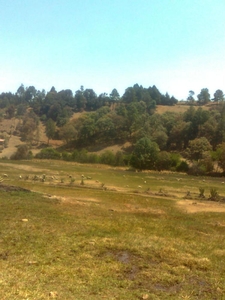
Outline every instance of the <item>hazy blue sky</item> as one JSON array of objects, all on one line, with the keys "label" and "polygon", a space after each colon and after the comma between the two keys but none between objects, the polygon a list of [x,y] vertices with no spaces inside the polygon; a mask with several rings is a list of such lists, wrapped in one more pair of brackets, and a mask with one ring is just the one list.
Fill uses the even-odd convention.
[{"label": "hazy blue sky", "polygon": [[38,89],[44,88],[47,92],[54,85],[57,91],[68,88],[75,92],[82,85],[86,88],[93,88],[97,94],[104,92],[109,93],[116,87],[122,96],[127,87],[137,83],[147,87],[154,85],[163,93],[168,93],[180,99],[187,97],[189,90],[193,90],[197,95],[202,88],[209,88],[211,95],[218,89],[225,91],[225,0],[0,0],[0,92],[7,91],[15,92],[22,82],[26,86],[33,85]]}]

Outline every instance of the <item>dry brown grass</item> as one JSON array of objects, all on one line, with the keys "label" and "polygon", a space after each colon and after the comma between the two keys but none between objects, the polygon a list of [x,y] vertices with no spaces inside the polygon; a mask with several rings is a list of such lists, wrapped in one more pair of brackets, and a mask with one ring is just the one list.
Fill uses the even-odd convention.
[{"label": "dry brown grass", "polygon": [[[178,103],[177,105],[171,106],[157,105],[156,109],[156,113],[161,114],[165,113],[166,112],[183,113],[189,109],[191,107],[188,105],[180,104]],[[195,110],[196,109],[200,107],[203,109],[208,110],[212,108],[215,104],[211,104],[203,106],[194,106]]]}]

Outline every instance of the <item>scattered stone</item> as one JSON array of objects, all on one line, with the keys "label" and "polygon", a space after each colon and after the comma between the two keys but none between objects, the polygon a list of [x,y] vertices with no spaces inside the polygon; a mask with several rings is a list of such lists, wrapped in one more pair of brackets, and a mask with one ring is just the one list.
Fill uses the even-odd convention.
[{"label": "scattered stone", "polygon": [[39,263],[36,261],[29,261],[28,264],[31,265],[35,265]]},{"label": "scattered stone", "polygon": [[53,291],[49,293],[49,297],[53,298],[53,299],[58,297],[58,293],[55,291]]}]

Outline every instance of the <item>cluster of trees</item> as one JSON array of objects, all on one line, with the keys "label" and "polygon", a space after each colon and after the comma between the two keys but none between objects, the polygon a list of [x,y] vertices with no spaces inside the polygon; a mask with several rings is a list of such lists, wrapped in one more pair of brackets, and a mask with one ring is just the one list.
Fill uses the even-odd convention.
[{"label": "cluster of trees", "polygon": [[185,150],[191,141],[197,138],[205,137],[211,145],[214,151],[219,144],[225,141],[225,104],[221,103],[212,110],[207,110],[200,107],[196,108],[192,106],[183,114],[174,112],[166,112],[162,114],[149,114],[148,109],[145,102],[132,102],[128,104],[120,103],[113,108],[107,107],[103,107],[94,112],[85,114],[68,122],[58,130],[58,135],[69,145],[86,147],[94,144],[124,141],[129,141],[134,145],[141,137],[147,137],[158,144],[161,151],[177,151],[181,152]]},{"label": "cluster of trees", "polygon": [[[53,159],[77,162],[82,163],[103,164],[107,164],[113,166],[130,166],[134,168],[143,170],[147,169],[160,170],[158,171],[165,170],[181,171],[183,172],[188,170],[188,165],[182,160],[180,155],[175,153],[169,153],[165,151],[160,152],[158,147],[156,143],[152,142],[146,138],[142,138],[137,144],[132,154],[123,153],[122,151],[118,151],[114,153],[108,149],[100,154],[92,153],[89,152],[85,149],[80,150],[82,151],[75,150],[71,152],[65,152],[67,151],[60,152],[52,148],[48,148],[42,149],[39,153],[35,155],[35,158],[44,159]],[[18,155],[23,154],[23,158],[27,159],[32,158],[31,154],[24,145],[18,148],[17,155],[13,154],[12,159],[18,159]],[[26,148],[26,152],[24,151]]]},{"label": "cluster of trees", "polygon": [[[66,149],[73,153],[75,149],[89,148],[90,146],[102,144],[111,144],[128,141],[132,144],[133,154],[128,158],[122,158],[120,163],[128,163],[135,168],[142,169],[175,169],[186,170],[187,166],[181,161],[174,162],[173,152],[178,153],[191,162],[193,173],[209,172],[213,170],[214,161],[218,161],[218,166],[225,172],[224,164],[225,156],[225,104],[223,91],[217,89],[212,100],[207,89],[202,89],[197,96],[198,100],[194,100],[194,92],[190,91],[187,100],[189,108],[185,113],[167,112],[158,115],[155,110],[157,105],[173,105],[177,104],[177,99],[168,95],[162,95],[156,87],[144,88],[136,83],[133,87],[128,87],[121,98],[117,90],[113,89],[110,95],[104,93],[97,96],[93,90],[81,88],[73,94],[71,90],[56,91],[54,87],[46,94],[44,90],[38,91],[33,87],[24,88],[21,84],[16,94],[4,93],[0,94],[0,107],[4,111],[6,119],[16,115],[21,119],[16,129],[16,133],[21,136],[24,141],[31,143],[38,140],[38,125],[40,121],[44,122],[48,139],[56,138],[64,140]],[[85,161],[102,162],[105,160],[92,156],[86,156]],[[83,155],[64,156],[63,159],[82,160]],[[210,101],[216,102],[210,110],[202,106]],[[79,112],[84,112],[79,117],[71,118],[73,114]]]},{"label": "cluster of trees", "polygon": [[197,100],[194,98],[195,92],[191,90],[189,92],[189,96],[188,94],[187,101],[191,104],[196,104],[203,105],[207,104],[211,101],[217,102],[225,100],[224,99],[224,95],[223,91],[219,89],[215,91],[214,96],[211,100],[211,97],[209,91],[207,88],[203,88],[199,94],[197,96]]},{"label": "cluster of trees", "polygon": [[20,116],[24,114],[28,106],[32,108],[36,115],[45,120],[50,118],[60,126],[64,125],[66,122],[74,112],[87,111],[95,111],[104,106],[110,106],[114,103],[119,103],[144,102],[149,112],[158,104],[167,105],[173,105],[179,101],[172,96],[171,98],[167,92],[166,95],[161,94],[155,86],[147,88],[144,88],[140,85],[136,84],[132,87],[128,87],[121,98],[116,88],[108,95],[107,93],[96,94],[93,89],[84,89],[83,85],[74,94],[70,89],[62,90],[57,92],[53,86],[50,91],[46,93],[45,90],[36,90],[34,86],[24,87],[24,85],[20,86],[15,94],[11,93],[0,93],[0,108],[5,109],[5,113],[8,118],[12,118],[16,114]]}]

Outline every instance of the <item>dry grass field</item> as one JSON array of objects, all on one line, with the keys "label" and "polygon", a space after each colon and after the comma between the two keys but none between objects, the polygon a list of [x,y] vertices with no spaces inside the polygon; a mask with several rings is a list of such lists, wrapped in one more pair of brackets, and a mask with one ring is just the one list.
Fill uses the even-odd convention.
[{"label": "dry grass field", "polygon": [[[171,106],[157,105],[156,112],[156,113],[161,114],[162,114],[166,112],[185,113],[183,112],[187,111],[190,107],[191,106],[183,104],[178,102],[178,104],[173,106]],[[195,106],[194,107],[195,109],[199,109],[197,108],[201,107],[202,109],[209,110],[214,106],[216,105],[215,103],[211,103],[204,106]]]}]

